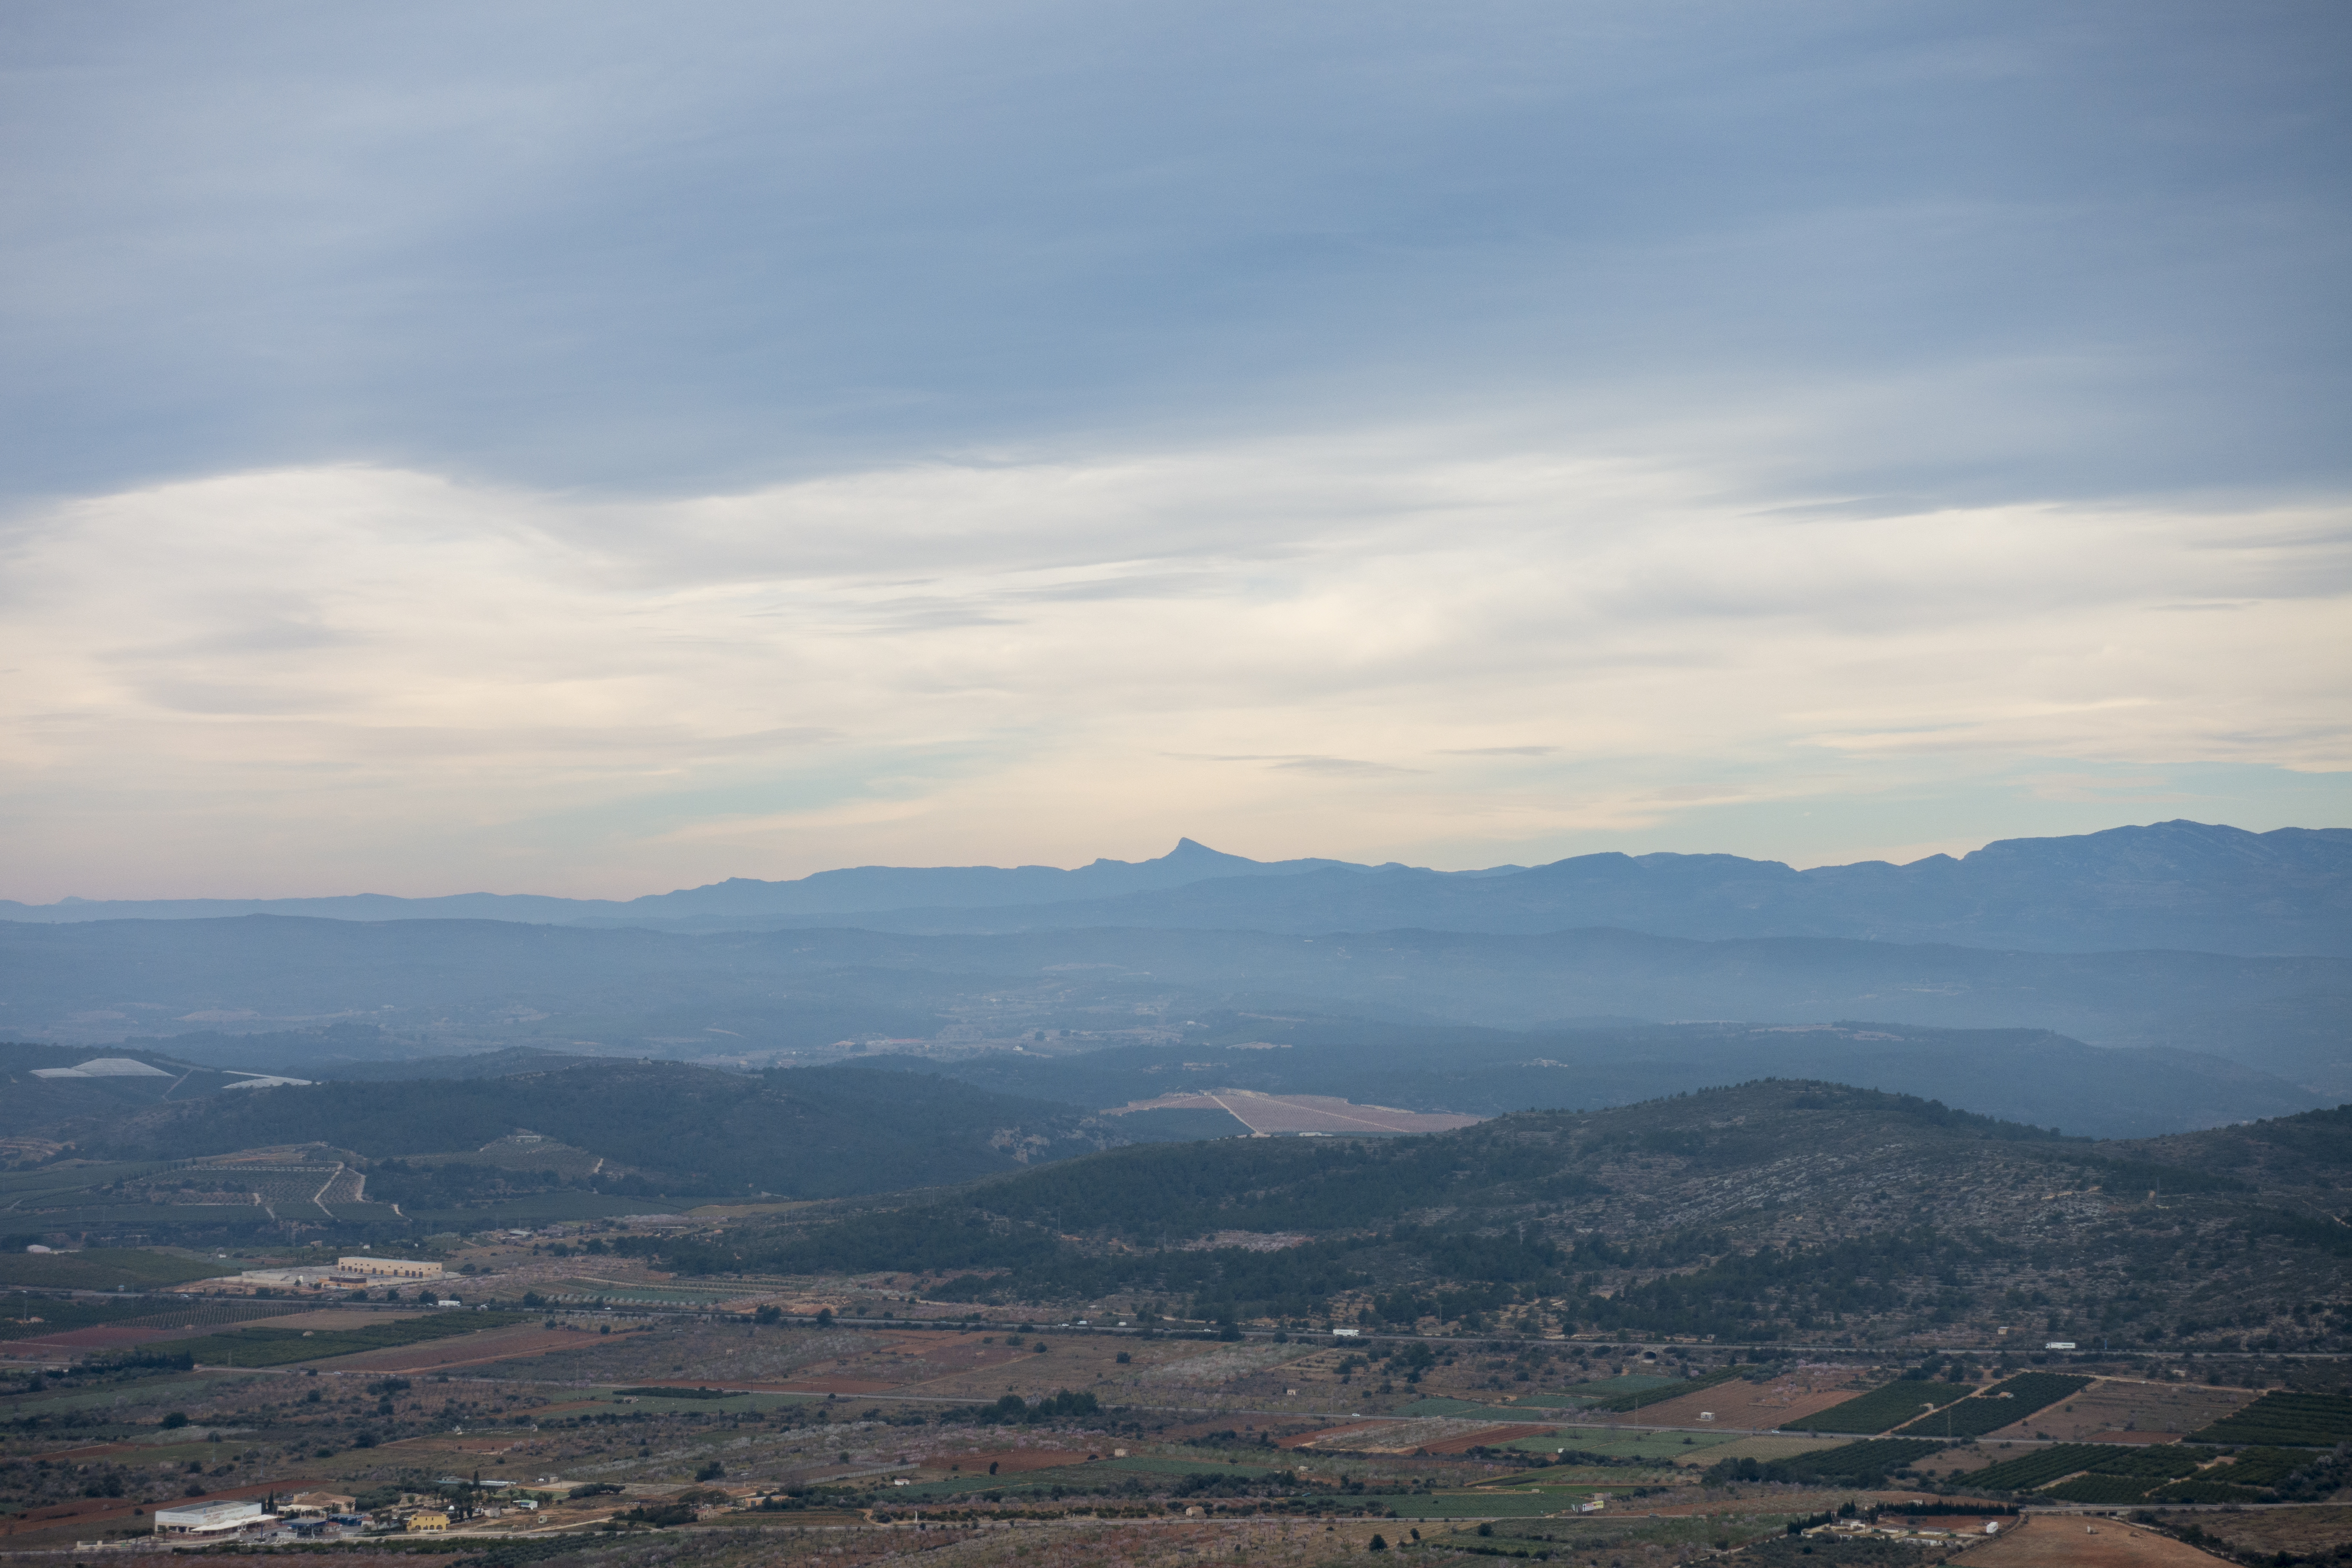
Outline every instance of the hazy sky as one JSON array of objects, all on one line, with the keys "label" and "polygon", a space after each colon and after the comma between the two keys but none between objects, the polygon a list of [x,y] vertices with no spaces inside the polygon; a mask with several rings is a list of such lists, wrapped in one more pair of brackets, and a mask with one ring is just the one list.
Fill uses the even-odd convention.
[{"label": "hazy sky", "polygon": [[1185,833],[1234,851],[1481,866],[1609,848],[1724,850],[1815,864],[2183,816],[2260,827],[2352,825],[2351,13],[2339,4],[1588,5],[566,4],[20,5],[0,14],[0,670],[1,897],[530,890],[614,895],[860,862],[1061,862],[1156,855]]}]

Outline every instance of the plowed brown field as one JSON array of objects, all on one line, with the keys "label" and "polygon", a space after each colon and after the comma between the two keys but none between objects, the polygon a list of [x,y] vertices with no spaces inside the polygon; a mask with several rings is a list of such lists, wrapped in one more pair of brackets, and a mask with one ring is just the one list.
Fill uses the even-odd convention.
[{"label": "plowed brown field", "polygon": [[[1806,1416],[1854,1396],[1849,1388],[1831,1386],[1825,1377],[1817,1388],[1791,1379],[1763,1385],[1735,1381],[1673,1398],[1616,1418],[1622,1423],[1657,1426],[1713,1426],[1739,1430],[1766,1430],[1791,1426]],[[1713,1422],[1704,1422],[1699,1418],[1711,1412]]]},{"label": "plowed brown field", "polygon": [[2009,1527],[1996,1539],[1970,1548],[1963,1559],[1969,1568],[2221,1568],[2223,1561],[2165,1536],[2135,1528],[2108,1518],[2087,1519],[2073,1515],[2042,1515]]},{"label": "plowed brown field", "polygon": [[2102,1380],[2066,1400],[1987,1436],[1986,1441],[1997,1442],[2044,1432],[2062,1441],[2093,1438],[2106,1442],[2170,1442],[2252,1402],[2259,1391],[2172,1385],[2124,1380]]}]

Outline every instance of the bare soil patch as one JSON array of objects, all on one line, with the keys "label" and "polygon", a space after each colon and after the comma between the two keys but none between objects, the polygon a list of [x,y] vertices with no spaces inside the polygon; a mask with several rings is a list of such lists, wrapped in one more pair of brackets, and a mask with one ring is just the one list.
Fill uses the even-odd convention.
[{"label": "bare soil patch", "polygon": [[[318,1310],[253,1320],[251,1326],[264,1326],[273,1329],[350,1331],[440,1314],[438,1308],[405,1310],[324,1308]],[[198,1332],[218,1332],[220,1325],[198,1328]]]},{"label": "bare soil patch", "polygon": [[2242,1552],[2270,1554],[2284,1552],[2301,1557],[2318,1557],[2352,1542],[2352,1507],[2336,1505],[2313,1506],[2172,1517],[2168,1522],[2177,1525],[2192,1524]]},{"label": "bare soil patch", "polygon": [[1507,1443],[1553,1431],[1554,1427],[1549,1425],[1508,1425],[1490,1427],[1460,1436],[1419,1445],[1419,1451],[1434,1456],[1464,1453],[1476,1446]]},{"label": "bare soil patch", "polygon": [[[1853,1397],[1852,1391],[1841,1385],[1847,1373],[1824,1371],[1818,1379],[1798,1376],[1762,1384],[1736,1380],[1646,1406],[1620,1419],[1638,1425],[1698,1426],[1712,1426],[1730,1429],[1766,1430],[1800,1426],[1802,1418]],[[1710,1414],[1714,1420],[1702,1422],[1701,1415]]]},{"label": "bare soil patch", "polygon": [[2055,1439],[2168,1443],[2252,1402],[2259,1391],[2168,1384],[2113,1379],[2097,1382],[2073,1397],[1987,1436],[1992,1441],[2045,1433]]},{"label": "bare soil patch", "polygon": [[1278,1439],[1277,1447],[1293,1449],[1313,1447],[1328,1440],[1334,1440],[1362,1433],[1400,1426],[1398,1422],[1387,1420],[1368,1420],[1322,1427]]},{"label": "bare soil patch", "polygon": [[1131,1102],[1104,1113],[1111,1115],[1154,1110],[1223,1110],[1257,1133],[1437,1132],[1475,1124],[1482,1118],[1453,1113],[1422,1113],[1393,1108],[1357,1104],[1336,1097],[1270,1095],[1255,1091],[1221,1089],[1213,1091],[1164,1095],[1150,1100]]},{"label": "bare soil patch", "polygon": [[2008,1526],[1999,1537],[1969,1549],[1965,1560],[1969,1568],[2216,1568],[2224,1561],[2151,1531],[2135,1528],[2116,1520],[2070,1515],[2042,1515]]}]

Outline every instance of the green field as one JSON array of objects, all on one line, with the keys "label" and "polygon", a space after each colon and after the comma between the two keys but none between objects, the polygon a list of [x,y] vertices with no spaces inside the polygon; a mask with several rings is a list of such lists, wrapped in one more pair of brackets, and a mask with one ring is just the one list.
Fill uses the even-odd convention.
[{"label": "green field", "polygon": [[23,1288],[97,1290],[151,1288],[237,1273],[249,1265],[234,1259],[198,1258],[137,1248],[92,1248],[82,1251],[45,1254],[0,1253],[0,1289]]},{"label": "green field", "polygon": [[2352,1398],[2339,1395],[2283,1392],[2267,1393],[2258,1400],[2192,1435],[2193,1442],[2305,1447],[2331,1447],[2352,1439]]},{"label": "green field", "polygon": [[460,1209],[418,1211],[403,1208],[404,1217],[425,1230],[465,1234],[513,1226],[519,1226],[622,1216],[677,1213],[687,1205],[682,1201],[633,1198],[579,1192],[550,1192]]},{"label": "green field", "polygon": [[2037,1495],[2060,1500],[2096,1505],[2117,1505],[2139,1501],[2155,1483],[2147,1478],[2113,1476],[2096,1472],[2088,1472]]},{"label": "green field", "polygon": [[[1516,1407],[1496,1405],[1441,1396],[1430,1396],[1414,1400],[1395,1407],[1390,1414],[1405,1416],[1494,1416],[1505,1420],[1515,1419],[1525,1413]],[[1547,1411],[1554,1406],[1533,1406],[1537,1412]]]},{"label": "green field", "polygon": [[1666,1463],[1696,1456],[1709,1447],[1739,1440],[1745,1434],[1713,1434],[1629,1433],[1611,1428],[1565,1426],[1550,1436],[1528,1436],[1500,1446],[1531,1453],[1550,1454],[1562,1448],[1619,1458],[1646,1458]]},{"label": "green field", "polygon": [[1842,1433],[1879,1434],[1920,1415],[1927,1405],[1941,1405],[1960,1399],[1969,1392],[1961,1385],[1903,1378],[1801,1420],[1802,1429]]},{"label": "green field", "polygon": [[2027,1417],[2080,1392],[2094,1380],[2084,1376],[2040,1373],[2016,1374],[1974,1395],[1927,1415],[1900,1428],[1907,1436],[1960,1438],[1979,1436]]},{"label": "green field", "polygon": [[1706,1478],[1709,1483],[1750,1480],[1811,1485],[1869,1485],[1902,1470],[1946,1447],[1941,1442],[1879,1436],[1774,1459],[1727,1458],[1709,1468]]},{"label": "green field", "polygon": [[299,1331],[261,1327],[159,1343],[156,1350],[192,1356],[201,1364],[247,1367],[274,1366],[419,1343],[531,1321],[535,1314],[473,1311],[453,1311],[343,1330]]},{"label": "green field", "polygon": [[172,1162],[153,1162],[72,1164],[49,1167],[39,1171],[0,1173],[0,1203],[11,1211],[42,1207],[47,1200],[69,1201],[71,1194],[169,1169]]},{"label": "green field", "polygon": [[[1591,1399],[1592,1408],[1622,1413],[1631,1413],[1645,1406],[1717,1385],[1738,1377],[1748,1369],[1736,1365],[1724,1368],[1693,1378],[1662,1380],[1648,1388],[1632,1388]],[[1620,1384],[1629,1384],[1637,1380],[1629,1378],[1617,1380]]]},{"label": "green field", "polygon": [[2005,1491],[2029,1490],[2093,1467],[2114,1452],[2108,1446],[2090,1444],[2055,1444],[1950,1479],[1955,1485],[1969,1489]]},{"label": "green field", "polygon": [[235,1323],[317,1309],[313,1301],[187,1298],[172,1299],[172,1304],[159,1310],[152,1296],[125,1296],[117,1300],[83,1300],[20,1297],[11,1301],[0,1297],[0,1341],[36,1338],[84,1327],[112,1325],[135,1328],[176,1329],[187,1326]]}]

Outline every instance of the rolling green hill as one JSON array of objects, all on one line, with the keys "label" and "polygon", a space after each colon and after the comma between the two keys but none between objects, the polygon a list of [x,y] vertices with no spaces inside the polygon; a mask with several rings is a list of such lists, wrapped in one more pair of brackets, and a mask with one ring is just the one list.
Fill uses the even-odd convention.
[{"label": "rolling green hill", "polygon": [[[1175,1298],[1206,1319],[1341,1317],[1378,1324],[1522,1325],[1609,1335],[1685,1335],[1763,1342],[1947,1332],[1982,1337],[2028,1317],[2054,1336],[2131,1344],[2333,1345],[2343,1336],[2337,1315],[2308,1312],[2352,1257],[2352,1234],[2309,1206],[2306,1194],[2352,1173],[2352,1112],[2328,1111],[2210,1135],[2203,1160],[2194,1138],[2150,1147],[2071,1139],[1906,1098],[1817,1083],[1766,1081],[1597,1112],[1523,1112],[1440,1136],[1383,1139],[1250,1140],[1118,1149],[981,1184],[950,1199],[882,1205],[824,1226],[746,1225],[641,1245],[687,1270],[845,1273],[887,1269],[928,1273],[934,1298],[1066,1302]],[[2272,1183],[2262,1152],[2284,1142],[2303,1152],[2293,1186]],[[1872,1431],[1917,1414],[1922,1399],[1873,1416]],[[1222,1231],[1267,1237],[1260,1247],[1215,1244]]]},{"label": "rolling green hill", "polygon": [[525,1129],[600,1157],[626,1173],[537,1182],[505,1158],[436,1163],[435,1176],[379,1180],[395,1202],[402,1188],[437,1208],[478,1192],[500,1196],[572,1184],[629,1196],[770,1194],[823,1198],[959,1181],[1099,1149],[1109,1140],[1075,1109],[996,1095],[936,1078],[835,1068],[751,1076],[672,1063],[610,1062],[507,1077],[282,1088],[142,1110],[89,1138],[96,1152],[118,1159],[185,1159],[261,1146],[316,1142],[375,1161],[473,1150]]}]

